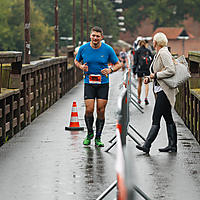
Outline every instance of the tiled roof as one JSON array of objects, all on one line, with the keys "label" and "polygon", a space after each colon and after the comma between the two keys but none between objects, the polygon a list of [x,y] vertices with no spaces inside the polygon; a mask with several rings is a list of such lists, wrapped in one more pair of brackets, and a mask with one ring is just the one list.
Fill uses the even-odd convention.
[{"label": "tiled roof", "polygon": [[159,32],[163,32],[167,37],[169,39],[177,39],[179,35],[180,36],[182,33],[183,35],[183,32],[187,34],[189,37],[189,38],[193,38],[195,37],[191,34],[185,31],[183,27],[182,28],[174,27],[160,27],[158,28],[154,31],[153,36],[157,33]]}]

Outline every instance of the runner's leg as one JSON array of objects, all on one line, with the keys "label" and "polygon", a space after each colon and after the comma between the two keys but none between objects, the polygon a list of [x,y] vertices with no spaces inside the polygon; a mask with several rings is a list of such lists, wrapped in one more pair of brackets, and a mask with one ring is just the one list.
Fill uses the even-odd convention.
[{"label": "runner's leg", "polygon": [[97,112],[96,127],[96,133],[95,142],[97,146],[102,147],[105,145],[101,142],[101,136],[105,121],[105,109],[107,104],[107,100],[103,99],[97,99]]},{"label": "runner's leg", "polygon": [[89,145],[91,143],[91,139],[94,137],[93,126],[94,119],[93,114],[94,111],[95,97],[96,94],[95,89],[92,85],[86,84],[85,83],[84,90],[85,107],[85,122],[88,132],[87,130],[87,135],[83,142],[84,145]]},{"label": "runner's leg", "polygon": [[88,99],[86,100],[85,101],[85,108],[86,106],[85,115],[85,121],[88,131],[89,135],[91,132],[93,135],[93,125],[94,119],[93,115],[94,109],[95,99]]}]

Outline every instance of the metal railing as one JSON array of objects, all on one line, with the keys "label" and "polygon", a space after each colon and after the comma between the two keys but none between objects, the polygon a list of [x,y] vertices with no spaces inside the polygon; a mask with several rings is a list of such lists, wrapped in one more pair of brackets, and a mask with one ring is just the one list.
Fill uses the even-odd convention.
[{"label": "metal railing", "polygon": [[139,188],[135,185],[135,177],[133,171],[134,171],[133,164],[133,157],[130,152],[127,151],[126,146],[126,136],[129,135],[135,142],[140,144],[133,136],[128,133],[128,127],[132,127],[135,132],[144,140],[144,139],[129,123],[130,119],[129,106],[131,102],[131,72],[129,69],[125,74],[124,82],[122,83],[123,87],[121,94],[118,99],[118,118],[116,126],[116,134],[109,142],[116,140],[110,147],[106,149],[106,153],[117,143],[117,157],[116,166],[117,176],[117,180],[112,183],[96,200],[102,200],[117,186],[117,199],[124,200],[134,200],[137,193],[146,200],[150,200],[150,198]]}]

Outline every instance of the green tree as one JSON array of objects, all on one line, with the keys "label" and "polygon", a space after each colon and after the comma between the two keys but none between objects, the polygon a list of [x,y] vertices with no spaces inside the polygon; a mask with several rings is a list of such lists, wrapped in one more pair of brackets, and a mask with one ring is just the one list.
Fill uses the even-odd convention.
[{"label": "green tree", "polygon": [[10,43],[9,39],[11,36],[10,28],[9,26],[8,17],[11,13],[11,9],[7,9],[10,8],[10,2],[5,0],[4,1],[0,1],[0,50],[8,50],[9,48],[9,41]]},{"label": "green tree", "polygon": [[[115,14],[115,12],[113,12],[113,7],[112,3],[108,0],[94,0],[94,21],[95,25],[99,25],[100,26],[104,29],[104,33],[106,34],[113,35],[113,38],[116,39],[118,35],[119,31],[117,25],[117,20]],[[58,0],[59,10],[59,35],[62,36],[68,37],[72,37],[72,32],[73,0]],[[49,0],[32,0],[34,1],[36,6],[41,9],[44,15],[46,23],[47,23],[51,26],[54,26],[54,7],[55,1]],[[80,0],[76,0],[76,42],[80,41]],[[87,36],[86,23],[87,25],[86,17],[87,9],[86,0],[84,0],[83,10],[84,18],[84,40],[86,40]],[[92,17],[91,4],[91,0],[89,0],[89,21],[90,27],[91,29]]]},{"label": "green tree", "polygon": [[31,26],[31,45],[32,55],[41,55],[46,49],[50,49],[50,47],[52,47],[54,43],[54,27],[49,27],[49,25],[45,24],[44,21],[45,21],[43,16],[40,10],[36,9],[36,8],[33,3],[33,5],[31,5],[31,17],[32,21]]},{"label": "green tree", "polygon": [[132,32],[134,32],[139,27],[141,22],[147,18],[151,19],[154,29],[161,26],[163,27],[181,25],[182,21],[188,17],[186,16],[191,16],[196,20],[200,21],[200,11],[199,13],[200,1],[198,0],[147,0],[149,1],[143,0],[138,1],[136,0],[126,0],[124,4],[123,5],[124,9],[125,21],[127,28]]},{"label": "green tree", "polygon": [[113,5],[110,1],[106,0],[103,0],[99,1],[95,1],[96,5],[96,8],[95,13],[96,13],[95,17],[95,21],[96,25],[98,25],[102,27],[104,31],[104,35],[112,35],[114,41],[118,38],[119,34],[118,20],[116,16],[116,12],[114,10]]},{"label": "green tree", "polygon": [[[24,47],[24,0],[1,0],[0,5],[0,12],[2,16],[0,18],[0,46],[1,50],[11,50],[22,51],[23,53]],[[44,19],[42,14],[40,10],[36,9],[33,3],[31,3],[31,46],[32,56],[37,56],[42,54],[46,49],[53,41],[53,31],[48,25],[44,23]]]}]

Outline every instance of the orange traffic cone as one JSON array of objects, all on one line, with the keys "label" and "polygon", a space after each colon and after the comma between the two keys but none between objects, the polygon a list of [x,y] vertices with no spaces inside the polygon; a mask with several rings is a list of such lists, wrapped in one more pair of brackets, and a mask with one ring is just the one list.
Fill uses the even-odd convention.
[{"label": "orange traffic cone", "polygon": [[84,127],[80,127],[78,119],[78,115],[76,102],[74,101],[73,103],[72,110],[71,114],[70,125],[69,127],[65,127],[65,130],[69,130],[73,131],[84,130]]}]

